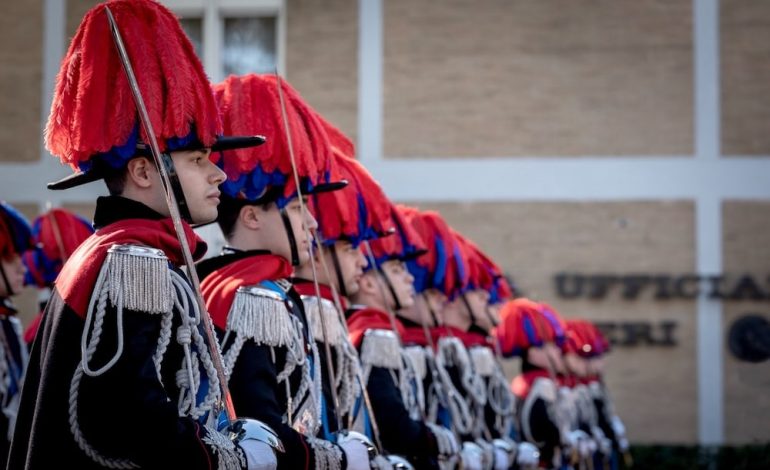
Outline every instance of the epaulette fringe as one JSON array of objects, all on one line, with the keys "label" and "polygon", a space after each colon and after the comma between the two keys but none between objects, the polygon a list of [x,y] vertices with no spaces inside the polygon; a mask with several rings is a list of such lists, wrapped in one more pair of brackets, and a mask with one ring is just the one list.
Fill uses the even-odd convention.
[{"label": "epaulette fringe", "polygon": [[110,302],[114,305],[122,305],[124,309],[157,314],[170,312],[173,307],[172,285],[168,259],[162,250],[137,245],[117,244],[110,248],[102,268],[106,273],[109,288],[108,295]]},{"label": "epaulette fringe", "polygon": [[361,348],[361,363],[373,367],[380,367],[399,370],[402,366],[400,350],[401,348],[397,337],[392,331],[381,329],[372,329],[366,331]]},{"label": "epaulette fringe", "polygon": [[[330,346],[338,346],[347,340],[347,333],[340,320],[340,316],[333,302],[325,299],[314,296],[301,296],[305,311],[312,333],[314,340],[323,342],[327,338]],[[325,323],[326,335],[324,335],[323,327]],[[322,314],[324,322],[321,321]]]},{"label": "epaulette fringe", "polygon": [[496,360],[490,348],[482,346],[476,346],[478,347],[473,347],[468,350],[474,370],[478,374],[483,377],[490,377],[494,374],[496,366]]},{"label": "epaulette fringe", "polygon": [[252,339],[258,344],[262,344],[270,346],[286,346],[292,344],[296,335],[294,331],[294,326],[281,294],[272,290],[256,286],[244,286],[237,290],[228,316],[227,325],[228,330],[246,339]]}]

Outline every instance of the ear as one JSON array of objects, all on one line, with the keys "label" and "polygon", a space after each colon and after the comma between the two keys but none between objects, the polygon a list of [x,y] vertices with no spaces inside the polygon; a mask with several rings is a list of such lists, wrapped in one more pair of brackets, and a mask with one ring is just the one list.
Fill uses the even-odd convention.
[{"label": "ear", "polygon": [[239,214],[239,220],[242,225],[252,230],[257,230],[261,228],[262,222],[262,213],[259,207],[251,205],[245,205],[240,209]]},{"label": "ear", "polygon": [[146,157],[137,157],[132,159],[128,162],[126,170],[127,176],[127,180],[141,188],[147,188],[153,186],[153,174],[158,172],[155,167]]}]

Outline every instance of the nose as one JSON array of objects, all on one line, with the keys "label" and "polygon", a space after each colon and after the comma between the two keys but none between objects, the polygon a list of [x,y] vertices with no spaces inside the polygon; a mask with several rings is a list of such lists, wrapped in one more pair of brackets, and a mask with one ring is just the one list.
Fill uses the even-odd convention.
[{"label": "nose", "polygon": [[312,231],[318,228],[318,225],[316,220],[312,214],[308,209],[306,205],[305,207],[304,216],[304,222],[307,229]]},{"label": "nose", "polygon": [[363,252],[362,248],[359,246],[357,249],[357,257],[356,261],[358,267],[362,268],[362,269],[366,267],[368,263],[366,257]]},{"label": "nose", "polygon": [[215,164],[209,160],[209,164],[211,168],[211,172],[210,181],[215,184],[218,185],[225,181],[226,175],[224,171]]}]

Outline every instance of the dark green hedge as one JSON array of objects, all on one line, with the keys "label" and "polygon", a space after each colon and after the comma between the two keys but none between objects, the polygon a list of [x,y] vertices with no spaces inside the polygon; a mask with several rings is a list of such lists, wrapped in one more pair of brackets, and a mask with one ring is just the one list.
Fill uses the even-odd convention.
[{"label": "dark green hedge", "polygon": [[770,443],[762,445],[712,447],[686,446],[631,446],[631,452],[635,469],[678,470],[770,470]]}]

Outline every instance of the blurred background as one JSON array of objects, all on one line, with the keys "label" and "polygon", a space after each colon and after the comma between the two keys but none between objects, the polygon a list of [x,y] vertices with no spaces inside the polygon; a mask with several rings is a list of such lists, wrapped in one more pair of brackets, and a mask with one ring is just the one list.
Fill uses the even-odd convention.
[{"label": "blurred background", "polygon": [[[770,1],[728,0],[163,0],[179,15],[213,83],[231,74],[279,71],[322,113],[357,142],[359,157],[394,200],[441,211],[449,223],[474,240],[505,269],[521,294],[550,303],[566,317],[582,316],[598,322],[614,343],[605,377],[631,441],[639,449],[667,446],[656,458],[703,463],[703,449],[737,445],[759,453],[734,458],[770,459],[770,68]],[[0,19],[0,196],[32,218],[48,205],[67,207],[91,219],[94,197],[107,192],[100,183],[54,194],[44,184],[70,173],[41,147],[58,65],[83,14],[98,2],[86,0],[27,0],[6,3]],[[36,294],[29,290],[20,301],[24,320],[36,313]],[[511,376],[519,370],[515,362],[506,365]]]}]

